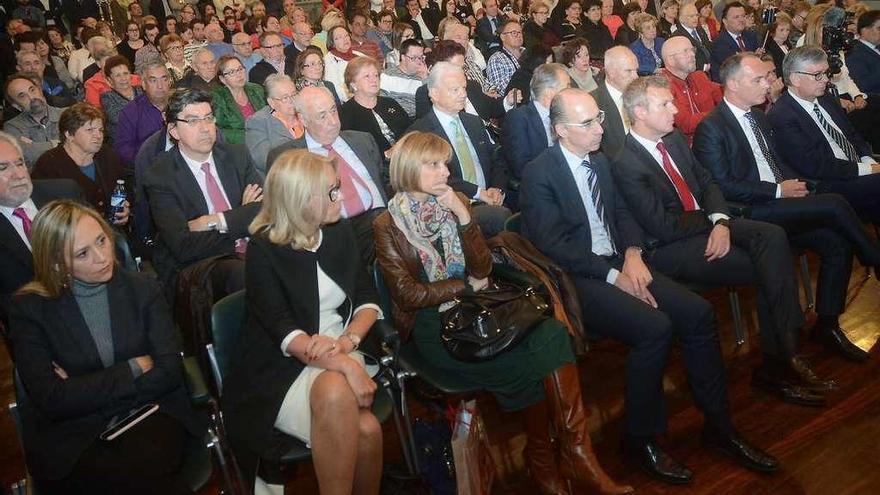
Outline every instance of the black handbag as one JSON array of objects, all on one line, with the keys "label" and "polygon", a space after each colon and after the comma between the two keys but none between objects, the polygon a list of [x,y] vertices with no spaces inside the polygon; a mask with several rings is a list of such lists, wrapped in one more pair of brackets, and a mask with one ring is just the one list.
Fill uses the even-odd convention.
[{"label": "black handbag", "polygon": [[441,314],[441,339],[449,354],[462,361],[473,362],[490,360],[519,342],[535,327],[549,317],[549,305],[533,286],[522,287],[509,281],[497,281],[488,287],[478,292],[468,291],[461,293],[454,301],[454,306]]}]

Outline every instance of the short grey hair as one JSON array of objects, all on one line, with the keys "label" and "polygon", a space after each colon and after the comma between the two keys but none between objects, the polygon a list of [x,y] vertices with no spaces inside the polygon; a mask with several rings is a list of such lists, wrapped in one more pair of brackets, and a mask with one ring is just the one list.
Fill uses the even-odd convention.
[{"label": "short grey hair", "polygon": [[816,45],[806,45],[790,50],[785,57],[782,65],[783,79],[786,85],[791,85],[791,76],[802,70],[805,66],[825,62],[827,61],[827,56],[823,49]]},{"label": "short grey hair", "polygon": [[647,95],[649,88],[660,88],[667,89],[670,87],[667,79],[661,75],[652,75],[638,78],[628,85],[622,96],[624,111],[629,122],[633,123],[636,121],[635,114],[635,108],[638,106],[645,108],[648,106]]},{"label": "short grey hair", "polygon": [[206,47],[202,47],[195,51],[193,55],[191,60],[194,60],[199,57],[203,54],[208,53],[211,55],[212,59],[215,59],[215,62],[217,57],[215,56],[213,51]]},{"label": "short grey hair", "polygon": [[110,40],[105,37],[101,36],[92,36],[86,43],[86,47],[90,54],[94,53],[96,49],[96,45],[103,43],[106,47],[112,47],[114,46]]},{"label": "short grey hair", "polygon": [[564,88],[560,88],[561,81],[560,74],[567,73],[565,66],[558,63],[546,63],[539,66],[534,70],[533,75],[530,81],[530,92],[532,101],[540,98],[545,92],[553,90],[557,91]]},{"label": "short grey hair", "polygon": [[168,70],[164,61],[160,59],[154,59],[148,61],[143,64],[138,72],[138,74],[142,79],[146,79],[146,75],[151,69],[162,68],[167,74]]},{"label": "short grey hair", "polygon": [[457,73],[464,75],[463,69],[459,66],[447,61],[442,61],[434,64],[426,81],[427,88],[430,90],[439,86],[441,80],[448,74]]},{"label": "short grey hair", "polygon": [[[306,88],[302,88],[304,89],[299,91],[294,99],[294,105],[295,111],[299,114],[306,114],[305,110],[306,106],[306,99],[302,96],[303,92]],[[326,86],[321,86],[317,87],[311,87],[310,91],[312,89],[317,90],[323,93],[332,100],[334,100],[334,96]]]},{"label": "short grey hair", "polygon": [[14,136],[6,132],[0,131],[0,142],[6,142],[13,146],[16,150],[21,158],[24,159],[24,154],[18,139]]},{"label": "short grey hair", "polygon": [[280,73],[276,73],[268,76],[264,83],[266,90],[267,97],[269,95],[275,95],[275,90],[277,86],[285,82],[289,83],[293,85],[293,80],[286,74]]}]

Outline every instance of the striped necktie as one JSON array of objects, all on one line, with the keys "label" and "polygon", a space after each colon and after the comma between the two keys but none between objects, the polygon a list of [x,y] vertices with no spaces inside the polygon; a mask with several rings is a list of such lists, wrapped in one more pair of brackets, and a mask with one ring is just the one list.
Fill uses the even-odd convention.
[{"label": "striped necktie", "polygon": [[848,139],[839,131],[826,120],[821,111],[818,103],[814,103],[813,109],[814,113],[817,117],[820,124],[825,131],[843,151],[849,161],[855,163],[859,161],[858,153]]},{"label": "striped necktie", "polygon": [[768,145],[760,128],[751,111],[745,113],[745,117],[749,124],[753,133],[755,136],[761,151],[773,174],[776,183],[780,183],[783,179],[783,175],[769,150]]},{"label": "striped necktie", "polygon": [[613,239],[610,233],[610,222],[602,198],[600,187],[598,183],[598,177],[589,160],[585,158],[580,164],[586,169],[587,175],[587,180],[590,192],[592,204],[593,204],[598,216],[602,222],[613,250],[617,252]]}]

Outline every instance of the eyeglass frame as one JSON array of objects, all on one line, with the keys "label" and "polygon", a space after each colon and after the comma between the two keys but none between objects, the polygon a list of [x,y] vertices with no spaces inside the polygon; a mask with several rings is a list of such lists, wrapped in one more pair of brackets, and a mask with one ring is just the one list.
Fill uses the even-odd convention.
[{"label": "eyeglass frame", "polygon": [[595,123],[601,126],[605,119],[606,114],[603,110],[599,110],[597,116],[580,123],[572,123],[564,122],[560,124],[571,127],[576,127],[584,129],[590,129]]},{"label": "eyeglass frame", "polygon": [[284,96],[278,97],[270,96],[269,98],[287,103],[292,103],[296,97],[296,93],[292,93]]},{"label": "eyeglass frame", "polygon": [[341,180],[337,178],[335,184],[329,189],[328,193],[328,197],[330,201],[334,203],[339,201],[341,192]]},{"label": "eyeglass frame", "polygon": [[814,79],[815,82],[820,82],[823,78],[826,80],[831,80],[826,71],[818,71],[813,73],[809,72],[801,71],[793,71],[797,74],[805,75],[810,76]]},{"label": "eyeglass frame", "polygon": [[216,119],[215,114],[211,113],[203,117],[195,117],[187,119],[183,119],[177,118],[173,119],[177,122],[184,123],[190,126],[196,126],[196,125],[204,122],[207,123],[212,124],[216,123]]},{"label": "eyeglass frame", "polygon": [[231,75],[237,74],[242,72],[246,72],[246,69],[242,66],[238,67],[240,68],[231,69],[227,71],[220,73],[221,76],[228,77]]}]

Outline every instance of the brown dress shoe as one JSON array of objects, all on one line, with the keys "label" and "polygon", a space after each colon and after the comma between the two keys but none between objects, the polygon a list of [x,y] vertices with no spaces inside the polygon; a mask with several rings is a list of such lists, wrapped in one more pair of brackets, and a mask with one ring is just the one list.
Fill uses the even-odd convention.
[{"label": "brown dress shoe", "polygon": [[811,368],[808,362],[801,357],[795,356],[788,361],[788,370],[799,383],[810,390],[821,393],[828,392],[837,389],[837,383],[833,380],[825,380],[820,378]]}]

